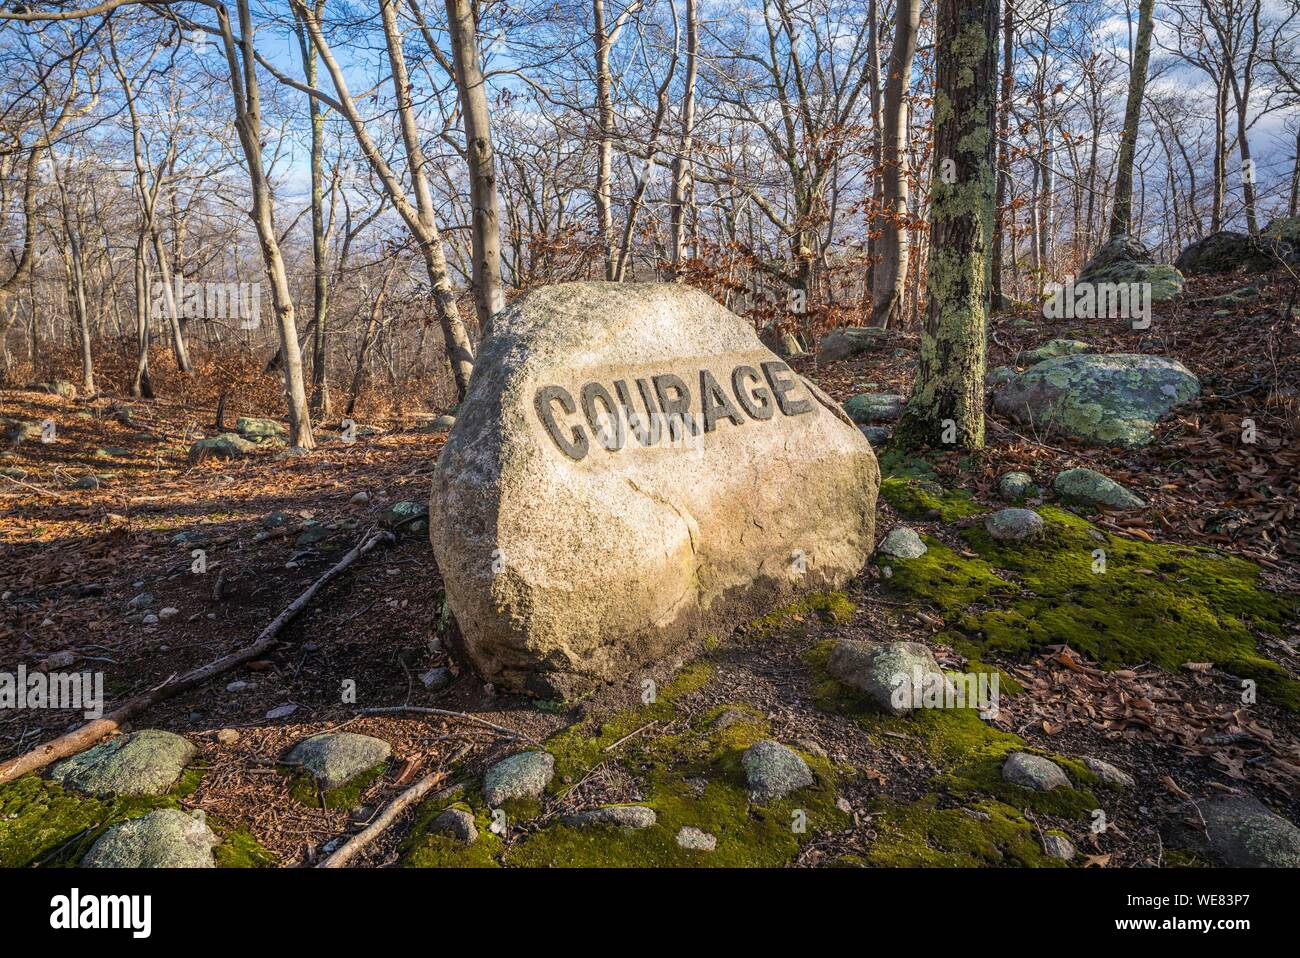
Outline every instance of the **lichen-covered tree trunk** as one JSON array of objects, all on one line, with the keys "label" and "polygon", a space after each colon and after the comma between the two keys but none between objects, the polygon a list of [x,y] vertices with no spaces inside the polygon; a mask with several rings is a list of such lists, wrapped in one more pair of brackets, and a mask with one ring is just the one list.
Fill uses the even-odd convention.
[{"label": "lichen-covered tree trunk", "polygon": [[995,189],[993,101],[998,58],[997,43],[998,0],[939,0],[936,17],[936,77],[934,111],[935,134],[930,217],[930,248],[927,279],[927,319],[922,332],[918,376],[895,436],[903,445],[956,446],[970,450],[984,446],[984,390],[988,290]]},{"label": "lichen-covered tree trunk", "polygon": [[1138,26],[1130,78],[1124,125],[1117,164],[1116,190],[1109,232],[1110,239],[1128,235],[1131,225],[1132,187],[1135,150],[1149,63],[1153,22],[1154,0],[1141,0],[1138,13]]}]

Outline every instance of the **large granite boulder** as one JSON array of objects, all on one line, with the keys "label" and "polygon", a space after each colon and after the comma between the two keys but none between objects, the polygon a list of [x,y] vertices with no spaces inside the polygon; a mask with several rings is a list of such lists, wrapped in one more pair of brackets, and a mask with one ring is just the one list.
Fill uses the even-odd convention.
[{"label": "large granite boulder", "polygon": [[52,780],[90,795],[99,797],[161,795],[173,787],[198,749],[184,737],[162,730],[146,729],[112,738],[55,765],[49,773]]},{"label": "large granite boulder", "polygon": [[1272,251],[1272,246],[1248,235],[1227,230],[1214,233],[1192,243],[1183,249],[1173,265],[1186,276],[1212,275],[1241,269],[1252,273],[1268,270],[1277,266],[1277,258]]},{"label": "large granite boulder", "polygon": [[1170,409],[1195,397],[1200,391],[1199,379],[1176,360],[1140,354],[1082,354],[1065,356],[1038,363],[998,388],[994,398],[995,409],[1039,430],[1055,431],[1092,445],[1135,447],[1151,441],[1155,422]]},{"label": "large granite boulder", "polygon": [[89,868],[215,868],[213,848],[220,841],[202,819],[179,809],[164,808],[110,827],[96,841],[81,861],[81,866]]},{"label": "large granite boulder", "polygon": [[1184,278],[1177,268],[1169,264],[1156,263],[1152,254],[1140,241],[1129,235],[1113,239],[1104,244],[1088,262],[1075,281],[1076,286],[1083,283],[1106,284],[1151,283],[1151,302],[1162,302],[1173,298],[1183,292]]},{"label": "large granite boulder", "polygon": [[690,641],[746,621],[810,590],[839,588],[861,569],[872,550],[879,471],[872,448],[838,405],[760,344],[750,325],[697,290],[681,285],[577,283],[542,288],[522,297],[501,315],[477,362],[472,384],[438,460],[430,509],[430,537],[466,651],[484,678],[507,689],[568,696],[594,681],[617,677]]},{"label": "large granite boulder", "polygon": [[1188,851],[1218,866],[1238,868],[1276,867],[1300,869],[1300,829],[1293,823],[1274,812],[1251,795],[1215,795],[1198,802],[1191,802],[1161,828],[1163,841],[1171,848]]}]

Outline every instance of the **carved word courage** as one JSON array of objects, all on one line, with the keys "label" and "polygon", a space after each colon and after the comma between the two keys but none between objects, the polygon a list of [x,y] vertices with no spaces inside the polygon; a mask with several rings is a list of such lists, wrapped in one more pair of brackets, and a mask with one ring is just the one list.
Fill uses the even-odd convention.
[{"label": "carved word courage", "polygon": [[723,384],[707,369],[700,369],[696,378],[696,391],[678,375],[667,373],[629,380],[617,379],[608,386],[598,381],[586,382],[575,397],[561,385],[546,385],[535,391],[534,408],[549,436],[566,456],[580,462],[589,452],[593,440],[607,450],[617,451],[629,444],[629,432],[642,447],[656,445],[666,436],[672,442],[714,431],[723,419],[736,426],[771,420],[778,410],[785,416],[799,416],[814,410],[811,400],[790,395],[801,385],[792,370],[782,361],[761,362],[761,370],[749,365],[737,365]]}]

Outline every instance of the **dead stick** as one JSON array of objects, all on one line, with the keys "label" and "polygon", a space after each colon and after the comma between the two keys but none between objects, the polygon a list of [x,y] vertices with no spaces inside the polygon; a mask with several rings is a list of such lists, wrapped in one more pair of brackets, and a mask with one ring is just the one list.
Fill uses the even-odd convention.
[{"label": "dead stick", "polygon": [[427,707],[401,705],[395,706],[375,707],[363,709],[361,714],[366,715],[391,714],[405,712],[419,714],[428,714],[460,719],[483,726],[511,737],[525,740],[533,744],[538,744],[537,740],[521,732],[485,720],[464,712]]},{"label": "dead stick", "polygon": [[79,753],[118,729],[121,725],[155,704],[196,686],[258,656],[274,643],[279,633],[311,600],[322,587],[380,543],[394,541],[391,534],[385,532],[371,534],[350,551],[287,607],[264,629],[253,643],[128,700],[104,717],[87,723],[33,750],[0,764],[0,784],[45,767],[57,760]]},{"label": "dead stick", "polygon": [[[438,770],[428,775],[398,795],[376,818],[371,824],[351,838],[316,867],[323,868],[340,868],[345,866],[359,853],[369,845],[393,823],[402,811],[419,800],[446,777],[446,770]],[[446,762],[448,766],[454,765],[468,751],[469,745],[464,745]],[[454,786],[443,791],[449,793],[455,790]]]}]

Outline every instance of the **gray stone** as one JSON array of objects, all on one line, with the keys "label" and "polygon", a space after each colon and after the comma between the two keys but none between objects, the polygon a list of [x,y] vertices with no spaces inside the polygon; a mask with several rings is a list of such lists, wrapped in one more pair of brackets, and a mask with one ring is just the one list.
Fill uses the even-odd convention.
[{"label": "gray stone", "polygon": [[100,486],[100,481],[96,475],[85,475],[78,479],[71,487],[79,490],[91,490],[96,489]]},{"label": "gray stone", "polygon": [[1019,502],[1040,492],[1033,479],[1028,473],[1021,471],[1012,471],[1004,474],[997,479],[997,489],[999,498],[1007,502]]},{"label": "gray stone", "polygon": [[1156,421],[1169,410],[1195,397],[1200,392],[1200,381],[1179,362],[1155,356],[1135,354],[1081,354],[1050,359],[1033,366],[998,388],[994,396],[995,410],[1041,430],[1060,433],[1093,445],[1134,447],[1150,443]]},{"label": "gray stone", "polygon": [[1062,500],[1069,503],[1088,507],[1123,510],[1144,507],[1145,502],[1122,485],[1093,470],[1085,468],[1075,468],[1058,473],[1053,482],[1053,489]]},{"label": "gray stone", "polygon": [[905,526],[900,526],[891,530],[876,548],[880,554],[900,559],[912,559],[921,557],[926,553],[927,547],[915,530]]},{"label": "gray stone", "polygon": [[3,430],[6,439],[10,444],[18,445],[25,441],[39,441],[42,434],[42,428],[37,422],[7,418],[2,418],[0,422],[0,426]]},{"label": "gray stone", "polygon": [[477,840],[479,835],[473,815],[466,807],[453,806],[444,811],[434,819],[430,826],[430,831],[434,833],[445,834],[467,845],[473,844]]},{"label": "gray stone", "polygon": [[285,759],[288,764],[300,767],[310,774],[324,792],[336,789],[375,767],[388,758],[391,753],[389,742],[370,736],[348,732],[338,732],[312,736],[296,744]]},{"label": "gray stone", "polygon": [[454,416],[447,414],[443,414],[434,419],[432,425],[433,431],[444,432],[449,432],[454,426],[456,421]]},{"label": "gray stone", "polygon": [[[835,642],[827,661],[827,670],[833,677],[863,693],[877,707],[893,715],[905,715],[914,710],[918,699],[915,695],[918,677],[922,686],[929,681],[948,682],[930,650],[920,643],[908,642],[871,643],[841,638]],[[933,674],[937,679],[926,679]]]},{"label": "gray stone", "polygon": [[895,421],[901,416],[905,402],[904,396],[896,394],[869,392],[855,395],[844,403],[844,410],[854,422],[860,425],[869,425]]},{"label": "gray stone", "polygon": [[1129,788],[1134,786],[1135,780],[1131,775],[1108,762],[1096,757],[1086,756],[1082,760],[1086,767],[1100,778],[1104,784],[1120,788]]},{"label": "gray stone", "polygon": [[91,868],[213,868],[215,864],[212,848],[220,841],[201,819],[178,809],[164,808],[110,827],[100,836],[81,861],[81,866]]},{"label": "gray stone", "polygon": [[648,828],[654,825],[657,819],[655,811],[651,807],[636,805],[608,805],[589,809],[563,818],[564,824],[576,827],[585,827],[605,825],[636,829]]},{"label": "gray stone", "polygon": [[1045,523],[1041,516],[1031,509],[1010,507],[991,513],[985,517],[984,526],[992,538],[1001,541],[1023,541],[1036,538],[1042,535],[1045,529]]},{"label": "gray stone", "polygon": [[1189,851],[1219,866],[1250,868],[1263,867],[1300,868],[1300,830],[1292,822],[1273,812],[1252,796],[1217,795],[1185,806],[1176,818],[1162,827],[1162,837],[1169,847]]},{"label": "gray stone", "polygon": [[1079,340],[1063,339],[1053,339],[1041,346],[1017,354],[1015,361],[1017,366],[1029,366],[1046,360],[1063,356],[1074,355],[1092,352],[1093,348],[1087,343]]},{"label": "gray stone", "polygon": [[547,752],[529,751],[511,756],[496,763],[484,775],[483,796],[488,805],[494,807],[509,799],[535,799],[541,796],[554,775],[554,757]]},{"label": "gray stone", "polygon": [[1039,791],[1051,791],[1058,787],[1069,787],[1069,780],[1060,767],[1050,760],[1044,757],[1023,752],[1011,753],[1004,764],[1002,770],[1002,777],[1007,782]]},{"label": "gray stone", "polygon": [[77,398],[77,388],[72,382],[62,379],[55,379],[50,381],[29,383],[24,390],[44,393],[68,399]]},{"label": "gray stone", "polygon": [[192,465],[209,458],[230,460],[244,457],[256,448],[255,444],[234,433],[225,433],[218,436],[199,440],[192,444],[188,453],[188,462]]},{"label": "gray stone", "polygon": [[1174,264],[1184,275],[1191,276],[1210,275],[1242,269],[1251,273],[1264,271],[1274,268],[1278,261],[1272,251],[1270,242],[1263,237],[1255,238],[1239,233],[1225,230],[1214,233],[1190,244],[1182,250]]},{"label": "gray stone", "polygon": [[875,351],[883,348],[890,338],[889,331],[874,327],[841,327],[832,331],[823,338],[818,346],[817,359],[818,363],[828,363],[848,358],[862,353]]},{"label": "gray stone", "polygon": [[742,755],[742,763],[745,773],[751,800],[761,805],[780,800],[796,790],[813,785],[814,777],[806,762],[795,752],[786,746],[771,740],[764,740],[753,745]]},{"label": "gray stone", "polygon": [[998,366],[988,371],[985,378],[986,386],[990,388],[995,388],[1015,378],[1017,374],[1015,369],[1009,366]]},{"label": "gray stone", "polygon": [[1053,858],[1065,861],[1072,861],[1077,855],[1076,847],[1067,837],[1053,832],[1048,832],[1043,835],[1043,848],[1046,855]]},{"label": "gray stone", "polygon": [[1085,283],[1098,284],[1112,283],[1116,284],[1147,283],[1151,284],[1151,302],[1168,301],[1183,292],[1184,276],[1171,264],[1156,264],[1152,255],[1141,242],[1130,236],[1114,238],[1104,244],[1086,265],[1075,281],[1076,285]]},{"label": "gray stone", "polygon": [[50,779],[96,797],[156,795],[164,794],[176,783],[188,762],[196,752],[196,747],[180,735],[160,730],[146,729],[113,738],[55,765],[50,772]]},{"label": "gray stone", "polygon": [[429,511],[427,504],[411,501],[399,501],[389,506],[381,513],[380,524],[385,528],[405,535],[421,535],[429,529],[428,515]]},{"label": "gray stone", "polygon": [[452,683],[453,675],[448,667],[435,667],[420,675],[420,680],[425,687],[432,691],[439,691]]},{"label": "gray stone", "polygon": [[[536,289],[518,298],[496,319],[465,401],[437,462],[429,521],[435,557],[469,658],[486,681],[501,689],[563,697],[646,663],[667,657],[694,639],[725,632],[807,592],[841,587],[859,573],[873,547],[878,467],[870,445],[835,402],[765,349],[749,324],[698,291],[682,284],[574,283]],[[665,421],[657,394],[685,408]],[[649,394],[655,416],[638,413]],[[816,507],[789,509],[793,496]],[[770,378],[778,384],[783,403],[775,402]],[[620,386],[636,418],[629,423]],[[700,396],[710,394],[708,423]]]},{"label": "gray stone", "polygon": [[262,442],[270,440],[288,441],[289,435],[287,427],[274,420],[254,417],[241,417],[236,421],[235,429],[244,439],[256,442]]},{"label": "gray stone", "polygon": [[859,428],[863,435],[873,446],[880,445],[887,441],[891,434],[892,430],[890,426],[866,425],[859,426]]},{"label": "gray stone", "polygon": [[715,836],[692,826],[683,826],[676,835],[676,841],[679,846],[687,850],[705,852],[711,852],[716,849],[717,841]]}]

